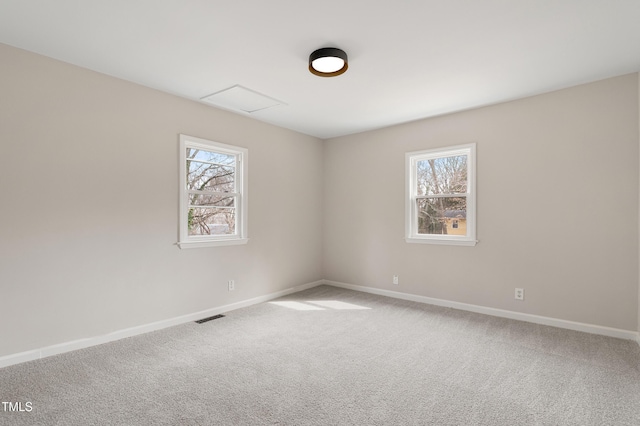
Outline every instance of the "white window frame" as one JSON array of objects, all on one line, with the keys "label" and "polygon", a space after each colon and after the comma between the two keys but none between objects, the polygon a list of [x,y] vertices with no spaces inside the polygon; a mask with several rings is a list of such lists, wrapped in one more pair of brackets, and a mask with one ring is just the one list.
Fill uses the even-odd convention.
[{"label": "white window frame", "polygon": [[[405,196],[406,203],[405,208],[405,242],[410,243],[456,245],[469,246],[475,246],[477,242],[476,235],[476,143],[419,151],[409,152],[405,154],[406,185]],[[453,235],[425,234],[418,234],[417,198],[433,198],[429,196],[418,196],[417,185],[417,162],[425,160],[455,156],[457,155],[468,155],[467,168],[467,191],[465,195],[467,202],[467,211],[466,216],[467,236]]]},{"label": "white window frame", "polygon": [[[180,185],[179,204],[179,238],[178,245],[181,249],[246,244],[248,240],[248,149],[203,139],[191,136],[180,134],[180,159],[179,170],[180,176],[179,181]],[[195,148],[215,152],[233,155],[236,157],[236,171],[235,180],[236,184],[235,201],[236,213],[235,234],[223,235],[189,235],[188,230],[189,194],[187,187],[186,154],[187,148]]]}]

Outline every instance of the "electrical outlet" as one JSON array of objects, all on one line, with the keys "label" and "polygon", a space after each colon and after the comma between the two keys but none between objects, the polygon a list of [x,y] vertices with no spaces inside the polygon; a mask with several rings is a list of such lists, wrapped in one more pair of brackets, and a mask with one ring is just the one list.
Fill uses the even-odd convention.
[{"label": "electrical outlet", "polygon": [[399,279],[398,275],[393,275],[393,283],[394,285],[398,285],[399,283]]},{"label": "electrical outlet", "polygon": [[515,299],[518,300],[524,300],[524,289],[520,288],[515,288]]},{"label": "electrical outlet", "polygon": [[233,280],[229,280],[228,283],[228,291],[232,291],[235,290],[235,281]]}]

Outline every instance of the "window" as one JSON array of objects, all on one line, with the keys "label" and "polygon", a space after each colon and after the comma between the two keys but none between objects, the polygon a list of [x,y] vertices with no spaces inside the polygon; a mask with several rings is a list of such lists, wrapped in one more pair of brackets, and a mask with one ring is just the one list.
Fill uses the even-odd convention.
[{"label": "window", "polygon": [[180,201],[179,248],[189,248],[239,244],[247,243],[247,179],[248,149],[241,148],[184,135],[180,135]]},{"label": "window", "polygon": [[471,144],[446,148],[406,153],[406,241],[412,243],[464,245],[476,245],[475,221],[476,210],[475,203],[475,144]]}]

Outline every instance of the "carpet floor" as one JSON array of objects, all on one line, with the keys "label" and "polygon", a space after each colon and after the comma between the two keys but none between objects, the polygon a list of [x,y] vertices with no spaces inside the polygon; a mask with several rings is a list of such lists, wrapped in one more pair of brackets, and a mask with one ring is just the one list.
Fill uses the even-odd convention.
[{"label": "carpet floor", "polygon": [[190,323],[90,348],[0,369],[0,401],[30,403],[31,411],[14,412],[0,409],[0,425],[285,425],[640,425],[640,347],[634,342],[378,296],[324,285],[275,300],[230,312],[224,317],[200,324]]}]

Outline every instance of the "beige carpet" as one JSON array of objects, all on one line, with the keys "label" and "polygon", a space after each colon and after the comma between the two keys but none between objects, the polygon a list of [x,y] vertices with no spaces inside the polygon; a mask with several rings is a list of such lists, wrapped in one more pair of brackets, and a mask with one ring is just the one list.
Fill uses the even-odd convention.
[{"label": "beige carpet", "polygon": [[449,425],[640,425],[640,348],[633,342],[393,299],[326,286],[322,286],[270,302],[227,313],[226,317],[201,324],[188,324],[71,353],[0,369],[0,401],[32,402],[32,412],[5,412],[0,405],[0,425]]}]

